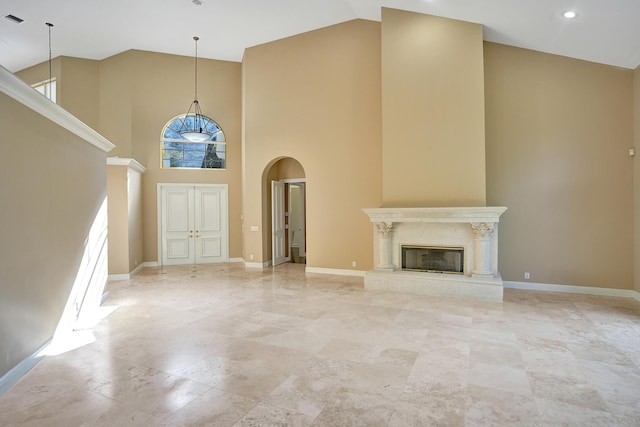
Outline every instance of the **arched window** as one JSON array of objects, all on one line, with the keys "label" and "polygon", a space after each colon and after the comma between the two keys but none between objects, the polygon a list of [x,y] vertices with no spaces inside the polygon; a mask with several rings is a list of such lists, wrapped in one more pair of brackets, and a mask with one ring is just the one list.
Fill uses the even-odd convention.
[{"label": "arched window", "polygon": [[162,168],[169,168],[226,169],[226,145],[224,133],[218,124],[210,118],[203,116],[204,120],[203,130],[207,133],[212,134],[209,138],[201,142],[191,142],[181,136],[179,131],[185,121],[187,124],[193,124],[194,118],[194,114],[178,116],[174,118],[165,125],[162,134]]}]

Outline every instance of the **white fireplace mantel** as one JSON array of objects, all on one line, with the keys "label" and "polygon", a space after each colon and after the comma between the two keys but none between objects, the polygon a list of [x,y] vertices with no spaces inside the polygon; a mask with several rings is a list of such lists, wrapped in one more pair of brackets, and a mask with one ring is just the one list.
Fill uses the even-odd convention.
[{"label": "white fireplace mantel", "polygon": [[455,222],[460,223],[491,222],[495,223],[499,222],[499,217],[508,209],[505,207],[438,207],[436,208],[367,208],[362,210],[370,217],[372,222],[425,222],[448,223]]},{"label": "white fireplace mantel", "polygon": [[[363,210],[374,224],[374,269],[365,274],[365,288],[371,289],[462,297],[493,301],[502,301],[503,284],[498,268],[497,234],[499,218],[506,211],[507,207],[440,207],[438,208],[371,208]],[[465,267],[462,275],[408,271],[401,270],[401,245],[417,245],[452,246],[463,247],[465,255]]]}]

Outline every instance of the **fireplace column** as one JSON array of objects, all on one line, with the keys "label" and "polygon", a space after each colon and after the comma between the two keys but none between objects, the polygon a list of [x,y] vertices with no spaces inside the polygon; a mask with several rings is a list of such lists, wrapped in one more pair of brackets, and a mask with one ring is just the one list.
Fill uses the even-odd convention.
[{"label": "fireplace column", "polygon": [[473,223],[471,224],[474,236],[475,260],[475,267],[471,275],[475,277],[480,276],[494,276],[494,272],[492,271],[491,248],[492,241],[495,228],[495,223],[486,223]]},{"label": "fireplace column", "polygon": [[375,267],[376,270],[381,271],[391,271],[395,270],[395,267],[391,261],[391,233],[393,226],[393,222],[376,222],[375,224],[378,236],[378,247],[379,251],[378,256],[378,261]]}]

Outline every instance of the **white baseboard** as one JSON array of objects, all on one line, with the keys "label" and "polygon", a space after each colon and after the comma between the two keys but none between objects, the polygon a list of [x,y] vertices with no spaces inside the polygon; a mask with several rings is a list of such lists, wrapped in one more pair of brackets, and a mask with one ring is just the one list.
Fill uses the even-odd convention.
[{"label": "white baseboard", "polygon": [[268,261],[263,263],[255,262],[247,262],[245,261],[244,263],[245,267],[252,268],[266,268],[270,266],[272,262]]},{"label": "white baseboard", "polygon": [[504,281],[503,284],[504,288],[540,291],[559,292],[581,294],[634,298],[640,301],[640,293],[633,290],[617,289],[594,287],[579,286],[550,284],[527,282]]},{"label": "white baseboard", "polygon": [[50,339],[30,355],[19,363],[0,378],[0,397],[3,394],[38,363],[43,356],[43,350],[51,343],[52,339]]},{"label": "white baseboard", "polygon": [[145,262],[142,264],[143,268],[152,267],[158,267],[159,265],[157,261],[155,262]]},{"label": "white baseboard", "polygon": [[142,263],[129,273],[127,274],[119,274],[109,275],[108,277],[108,281],[117,281],[130,280],[136,274],[141,270],[144,268],[146,263]]},{"label": "white baseboard", "polygon": [[244,262],[244,259],[239,257],[235,258],[229,258],[229,263],[233,263]]},{"label": "white baseboard", "polygon": [[306,273],[310,273],[327,274],[334,275],[351,276],[364,277],[365,271],[358,270],[338,269],[328,268],[310,267],[306,267],[305,270]]}]

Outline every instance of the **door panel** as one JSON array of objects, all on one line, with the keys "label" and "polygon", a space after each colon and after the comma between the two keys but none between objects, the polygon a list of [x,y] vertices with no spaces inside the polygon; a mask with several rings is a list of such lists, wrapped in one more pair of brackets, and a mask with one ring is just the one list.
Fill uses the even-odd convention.
[{"label": "door panel", "polygon": [[188,187],[164,187],[162,193],[164,202],[162,207],[163,211],[162,221],[163,239],[163,265],[189,264],[193,262],[194,253],[193,242],[193,193]]},{"label": "door panel", "polygon": [[220,188],[200,187],[195,187],[195,221],[196,235],[195,239],[196,243],[196,263],[201,263],[224,262],[228,257],[223,248],[223,240],[226,227],[225,221],[226,215],[222,215],[226,210],[224,190]]},{"label": "door panel", "polygon": [[284,183],[279,181],[272,181],[272,257],[274,266],[286,262],[285,241],[285,208]]},{"label": "door panel", "polygon": [[190,240],[184,239],[167,239],[167,258],[170,260],[184,259],[187,260],[190,258]]}]

